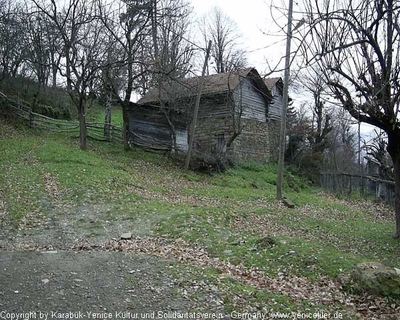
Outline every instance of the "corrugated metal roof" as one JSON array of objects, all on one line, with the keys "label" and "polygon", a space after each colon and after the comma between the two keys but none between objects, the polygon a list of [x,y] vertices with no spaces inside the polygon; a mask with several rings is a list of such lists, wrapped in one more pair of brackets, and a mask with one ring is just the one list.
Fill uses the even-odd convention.
[{"label": "corrugated metal roof", "polygon": [[[183,98],[193,96],[197,94],[200,83],[201,77],[195,77],[191,78],[187,78],[176,80],[170,79],[164,83],[160,91],[157,87],[151,88],[146,95],[137,102],[139,104],[158,104],[160,99],[160,92],[161,94],[161,99],[167,101],[174,97],[177,98]],[[252,76],[256,79],[261,79],[256,69],[252,68],[245,69],[227,73],[222,73],[205,76],[202,94],[207,95],[217,94],[232,91],[240,82],[242,78]],[[265,94],[269,97],[268,87],[266,87]]]}]

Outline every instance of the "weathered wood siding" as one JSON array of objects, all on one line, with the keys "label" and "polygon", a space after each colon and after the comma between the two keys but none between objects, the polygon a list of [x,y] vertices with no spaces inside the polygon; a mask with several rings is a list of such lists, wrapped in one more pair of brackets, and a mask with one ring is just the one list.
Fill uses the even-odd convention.
[{"label": "weathered wood siding", "polygon": [[235,89],[233,94],[236,110],[236,116],[241,118],[242,133],[237,137],[233,144],[233,156],[236,162],[239,161],[239,162],[251,160],[261,162],[268,162],[270,155],[270,148],[269,129],[267,121],[268,106],[265,98],[263,95],[255,85],[251,79],[245,78],[241,82]]},{"label": "weathered wood siding", "polygon": [[273,97],[272,102],[269,106],[268,115],[269,137],[269,161],[278,161],[279,145],[279,141],[281,120],[283,104],[282,88],[280,83],[278,81],[271,89],[271,93]]},{"label": "weathered wood siding", "polygon": [[169,150],[171,147],[171,136],[169,127],[164,115],[161,111],[155,109],[150,107],[134,107],[130,109],[130,118],[131,142],[136,145],[156,149]]},{"label": "weathered wood siding", "polygon": [[263,96],[250,79],[244,78],[240,83],[235,89],[233,93],[233,98],[235,105],[237,114],[241,114],[241,119],[252,119],[256,120],[260,122],[266,122],[267,109],[266,102]]},{"label": "weathered wood siding", "polygon": [[270,120],[279,120],[281,119],[283,104],[283,98],[282,93],[280,87],[279,89],[276,85],[272,87],[271,92],[271,93],[273,97],[272,103],[269,107],[268,118]]},{"label": "weathered wood siding", "polygon": [[[130,120],[131,140],[133,144],[149,148],[161,150],[172,150],[173,146],[172,136],[172,131],[164,112],[160,108],[148,106],[141,106],[137,105],[130,108]],[[171,115],[171,120],[175,128],[177,147],[183,151],[187,151],[187,130],[184,121],[177,115]]]},{"label": "weathered wood siding", "polygon": [[176,142],[178,150],[181,151],[185,152],[188,151],[188,132],[186,129],[182,128],[176,128]]},{"label": "weathered wood siding", "polygon": [[218,94],[209,96],[209,95],[202,96],[200,102],[198,117],[199,120],[204,120],[211,119],[215,117],[226,117],[232,115],[232,105],[229,101],[228,94],[224,93],[222,94]]}]

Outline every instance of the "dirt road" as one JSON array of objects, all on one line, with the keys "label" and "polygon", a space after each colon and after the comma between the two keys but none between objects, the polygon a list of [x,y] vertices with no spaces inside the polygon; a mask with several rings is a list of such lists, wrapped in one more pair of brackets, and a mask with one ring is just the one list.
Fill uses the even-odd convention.
[{"label": "dirt road", "polygon": [[173,317],[173,314],[201,311],[205,313],[218,312],[213,306],[199,308],[194,301],[184,297],[179,293],[179,283],[169,274],[169,269],[173,268],[169,261],[156,257],[138,254],[114,252],[76,252],[58,251],[36,252],[13,252],[1,251],[0,256],[0,319],[13,319],[11,314],[20,313],[29,313],[22,318],[31,318],[36,319],[47,314],[49,319],[62,318],[78,318],[91,319],[90,313],[98,313],[100,317],[116,319],[133,318],[136,314],[139,318],[152,317]]},{"label": "dirt road", "polygon": [[[57,319],[95,319],[89,313],[97,313],[101,319],[111,319],[107,315],[111,314],[113,319],[152,318],[172,318],[192,312],[202,312],[206,316],[214,312],[220,312],[222,307],[216,296],[210,297],[209,287],[195,288],[195,298],[186,292],[194,291],[186,287],[189,282],[181,278],[175,270],[179,262],[152,255],[114,250],[105,250],[77,249],[79,241],[88,241],[95,246],[119,237],[124,231],[130,231],[138,238],[151,239],[148,222],[141,219],[126,220],[124,217],[110,221],[99,217],[100,213],[107,212],[108,208],[97,206],[86,208],[70,206],[53,207],[54,214],[47,217],[39,217],[37,224],[32,217],[26,227],[20,227],[18,231],[12,228],[4,221],[0,225],[0,320],[40,319],[42,314],[42,320]],[[146,247],[146,240],[141,246]],[[82,223],[83,217],[87,223]],[[91,223],[96,219],[97,223]]]}]

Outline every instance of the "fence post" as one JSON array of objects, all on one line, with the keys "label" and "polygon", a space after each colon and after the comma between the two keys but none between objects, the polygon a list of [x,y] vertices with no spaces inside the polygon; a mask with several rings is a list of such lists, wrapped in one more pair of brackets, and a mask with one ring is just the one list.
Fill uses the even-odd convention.
[{"label": "fence post", "polygon": [[34,115],[32,111],[30,111],[29,114],[29,126],[30,128],[34,128]]},{"label": "fence post", "polygon": [[364,177],[362,174],[361,179],[361,190],[360,188],[361,193],[361,197],[364,197],[365,193],[364,187],[365,187]]},{"label": "fence post", "polygon": [[352,192],[352,177],[353,176],[349,175],[349,193],[351,196]]},{"label": "fence post", "polygon": [[320,172],[320,184],[323,190],[324,189],[326,188],[323,186],[325,186],[324,181],[324,176],[322,172]]},{"label": "fence post", "polygon": [[[334,194],[348,194],[359,193],[362,198],[364,198],[370,195],[374,194],[376,200],[380,200],[384,199],[387,204],[394,206],[394,181],[383,180],[375,177],[366,176],[358,174],[338,173],[325,172],[320,174],[320,179],[321,187],[327,191],[329,191]],[[375,183],[375,189],[372,188],[371,182]],[[347,187],[350,190],[346,190]]]}]

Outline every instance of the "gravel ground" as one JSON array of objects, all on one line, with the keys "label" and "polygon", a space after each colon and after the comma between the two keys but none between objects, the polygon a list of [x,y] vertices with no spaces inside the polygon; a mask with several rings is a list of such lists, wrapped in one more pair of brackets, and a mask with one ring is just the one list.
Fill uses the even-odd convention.
[{"label": "gravel ground", "polygon": [[94,319],[93,312],[102,319],[163,318],[189,317],[190,313],[197,312],[206,315],[216,312],[217,317],[222,317],[221,306],[214,301],[210,301],[207,287],[203,291],[196,288],[196,299],[182,293],[192,289],[182,287],[182,283],[188,283],[172,272],[178,262],[147,254],[101,250],[71,250],[81,241],[96,245],[119,238],[123,232],[130,232],[135,237],[152,236],[148,219],[139,218],[127,220],[124,216],[107,221],[105,217],[110,211],[110,206],[103,204],[89,207],[60,205],[53,206],[48,216],[33,216],[16,231],[4,219],[0,224],[0,320],[46,319]]},{"label": "gravel ground", "polygon": [[4,313],[0,315],[2,320],[7,313],[47,312],[50,317],[57,318],[56,313],[82,312],[87,318],[87,312],[100,313],[112,313],[113,318],[118,318],[119,313],[129,311],[133,313],[151,314],[153,312],[171,313],[176,312],[190,312],[195,307],[194,303],[178,294],[175,288],[176,284],[173,278],[168,275],[169,261],[150,256],[115,252],[66,252],[61,251],[33,252],[12,252],[2,251],[0,255],[0,281],[1,285],[0,294],[0,310]]}]

